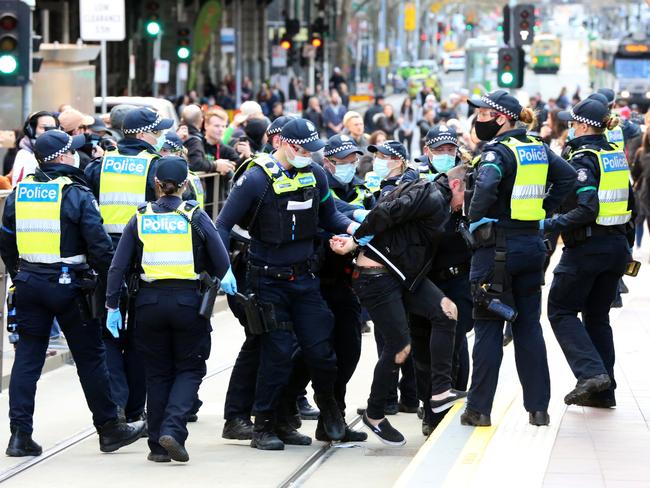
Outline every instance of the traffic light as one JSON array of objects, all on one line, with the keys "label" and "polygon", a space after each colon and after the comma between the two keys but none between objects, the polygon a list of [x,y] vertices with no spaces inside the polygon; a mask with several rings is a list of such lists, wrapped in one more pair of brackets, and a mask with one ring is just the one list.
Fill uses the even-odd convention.
[{"label": "traffic light", "polygon": [[186,27],[178,28],[177,35],[177,46],[176,53],[179,60],[184,61],[188,60],[191,55],[191,33],[190,29]]},{"label": "traffic light", "polygon": [[535,22],[535,9],[533,5],[529,4],[524,4],[520,5],[517,5],[512,8],[512,30],[514,46],[529,45],[533,43]]},{"label": "traffic light", "polygon": [[292,47],[292,42],[286,35],[282,37],[280,41],[280,46],[285,50],[289,51]]},{"label": "traffic light", "polygon": [[465,27],[466,31],[472,31],[474,27],[475,26],[471,23],[467,23]]},{"label": "traffic light", "polygon": [[147,14],[146,14],[144,22],[145,32],[151,37],[157,37],[161,33],[162,29],[160,18],[160,6],[158,2],[154,1],[149,1],[146,5]]},{"label": "traffic light", "polygon": [[524,52],[522,48],[516,47],[499,48],[498,55],[497,81],[498,87],[509,88],[520,88],[523,86],[524,72]]},{"label": "traffic light", "polygon": [[21,1],[0,1],[0,86],[22,86],[29,81],[31,70],[31,50],[32,46],[31,33],[31,11],[28,5]]}]

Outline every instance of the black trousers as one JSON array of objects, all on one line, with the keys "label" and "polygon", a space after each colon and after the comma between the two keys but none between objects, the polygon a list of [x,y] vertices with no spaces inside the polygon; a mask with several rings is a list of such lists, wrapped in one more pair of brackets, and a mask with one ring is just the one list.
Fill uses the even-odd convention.
[{"label": "black trousers", "polygon": [[209,357],[211,346],[210,332],[211,328],[209,321],[199,316],[200,296],[197,289],[179,288],[144,288],[139,291],[136,301],[137,316],[136,337],[138,347],[142,354],[146,369],[147,399],[148,443],[152,452],[159,453],[167,452],[157,442],[162,435],[170,435],[183,445],[187,438],[186,417],[192,410],[197,397],[199,387],[206,372],[206,361]]},{"label": "black trousers", "polygon": [[33,417],[37,382],[40,377],[46,354],[52,322],[55,316],[65,336],[76,365],[78,375],[89,407],[92,412],[94,425],[98,427],[117,417],[117,405],[112,401],[104,345],[101,338],[101,326],[99,321],[84,322],[81,317],[77,301],[80,292],[74,280],[68,285],[59,284],[56,276],[24,272],[18,273],[14,279],[19,340],[17,344],[9,389],[9,411],[10,425],[26,433],[33,432]]},{"label": "black trousers", "polygon": [[447,318],[442,312],[438,299],[440,292],[430,280],[425,279],[412,291],[406,290],[398,280],[389,273],[369,275],[362,274],[353,280],[353,287],[363,305],[367,308],[376,328],[385,340],[385,345],[375,368],[368,404],[367,413],[370,418],[378,419],[383,418],[387,399],[395,372],[399,366],[395,361],[395,355],[411,344],[407,314],[411,313],[425,317],[431,325],[431,336],[430,343],[432,376],[431,381],[431,393],[435,395],[451,388],[452,358],[456,322]]}]

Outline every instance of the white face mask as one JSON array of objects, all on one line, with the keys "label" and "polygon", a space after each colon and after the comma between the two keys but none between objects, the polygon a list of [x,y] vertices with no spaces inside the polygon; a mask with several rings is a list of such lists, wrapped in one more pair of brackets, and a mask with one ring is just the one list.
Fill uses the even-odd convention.
[{"label": "white face mask", "polygon": [[75,151],[74,155],[74,162],[73,166],[77,168],[81,167],[80,166],[80,156],[78,151]]},{"label": "white face mask", "polygon": [[293,158],[290,158],[287,153],[287,161],[293,166],[298,169],[303,168],[309,165],[312,161],[311,157],[298,155],[294,152]]}]

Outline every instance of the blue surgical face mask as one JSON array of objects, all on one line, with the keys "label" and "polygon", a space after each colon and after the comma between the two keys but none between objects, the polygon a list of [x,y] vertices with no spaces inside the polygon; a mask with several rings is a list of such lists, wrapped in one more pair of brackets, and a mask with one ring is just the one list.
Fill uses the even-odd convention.
[{"label": "blue surgical face mask", "polygon": [[381,180],[385,179],[389,174],[391,170],[388,165],[390,160],[379,158],[375,158],[373,162],[373,170]]},{"label": "blue surgical face mask", "polygon": [[445,173],[455,166],[456,161],[454,155],[446,154],[434,154],[429,158],[433,166],[437,172],[441,173]]},{"label": "blue surgical face mask", "polygon": [[567,137],[567,141],[569,141],[573,139],[575,139],[576,135],[575,134],[575,129],[574,127],[570,127],[568,130]]},{"label": "blue surgical face mask", "polygon": [[353,162],[348,164],[340,164],[335,166],[335,172],[333,176],[340,182],[343,184],[347,184],[351,182],[354,177],[356,170],[356,166]]},{"label": "blue surgical face mask", "polygon": [[298,169],[303,168],[309,165],[312,161],[311,157],[305,156],[301,156],[294,153],[294,154],[293,158],[289,158],[288,153],[287,156],[287,161],[293,166]]},{"label": "blue surgical face mask", "polygon": [[156,151],[160,151],[165,143],[166,141],[165,133],[163,131],[158,137],[154,146],[154,147]]}]

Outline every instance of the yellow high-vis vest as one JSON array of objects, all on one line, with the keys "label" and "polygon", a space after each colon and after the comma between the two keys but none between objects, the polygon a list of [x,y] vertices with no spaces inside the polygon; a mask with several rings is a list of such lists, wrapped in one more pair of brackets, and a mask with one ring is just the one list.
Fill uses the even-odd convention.
[{"label": "yellow high-vis vest", "polygon": [[546,191],[546,185],[549,161],[543,143],[529,137],[528,142],[522,142],[513,138],[501,142],[514,154],[517,164],[517,169],[511,199],[511,216],[512,220],[529,221],[536,221],[546,218],[546,213],[543,208],[543,201]]},{"label": "yellow high-vis vest", "polygon": [[[366,198],[370,196],[369,191],[365,187],[361,186],[355,186],[355,197],[349,202],[345,202],[350,205],[359,207],[364,209],[364,203]],[[334,189],[332,189],[332,195],[337,199],[341,200]]]},{"label": "yellow high-vis vest", "polygon": [[629,166],[624,153],[619,150],[608,151],[585,148],[577,151],[573,154],[589,152],[595,155],[598,159],[600,170],[600,180],[598,189],[599,211],[596,223],[605,226],[609,226],[625,224],[631,219],[631,212],[628,207],[630,175]]},{"label": "yellow high-vis vest", "polygon": [[110,234],[121,234],[139,205],[146,201],[147,177],[151,163],[157,156],[146,151],[141,152],[135,156],[122,155],[117,151],[109,151],[103,157],[100,181],[99,205],[106,232]]},{"label": "yellow high-vis vest", "polygon": [[64,186],[72,184],[72,180],[66,177],[60,177],[47,182],[35,182],[32,174],[18,184],[15,191],[16,231],[17,246],[20,258],[31,263],[39,263],[52,264],[62,262],[60,247],[61,243],[61,206]]},{"label": "yellow high-vis vest", "polygon": [[199,207],[203,209],[205,204],[205,192],[203,187],[202,182],[198,175],[190,171],[188,173],[188,178],[189,184],[195,194],[196,200],[199,204]]},{"label": "yellow high-vis vest", "polygon": [[605,132],[605,136],[608,142],[612,145],[619,151],[624,151],[625,147],[625,144],[623,132],[619,125],[611,130],[607,129]]},{"label": "yellow high-vis vest", "polygon": [[147,282],[168,279],[196,280],[200,277],[195,271],[192,230],[190,222],[194,213],[199,207],[195,206],[189,210],[186,209],[186,203],[182,202],[175,212],[155,213],[150,202],[136,213],[138,236],[143,245],[142,259],[141,264],[143,271],[140,278]]}]

